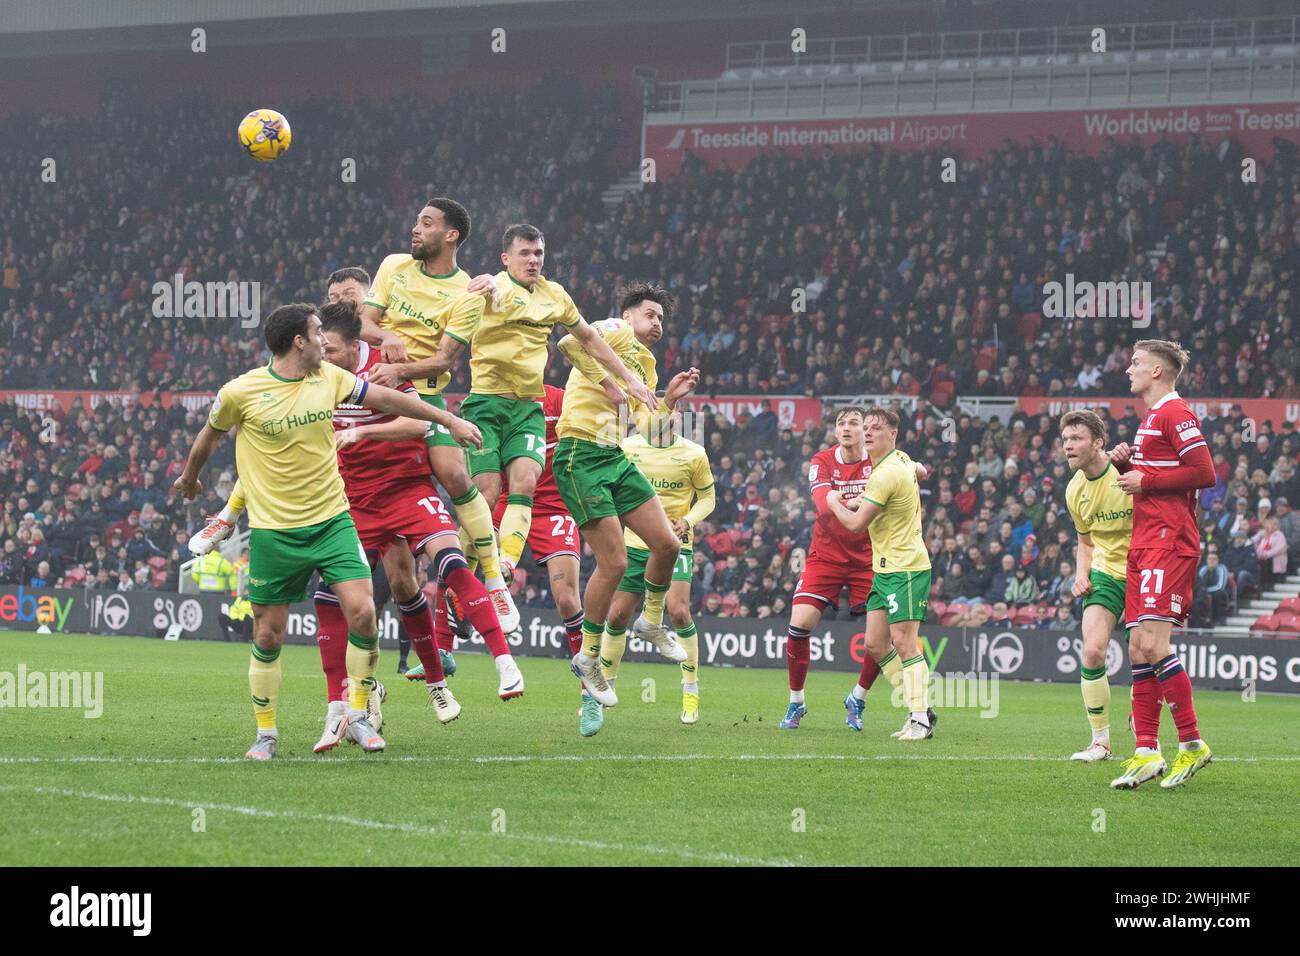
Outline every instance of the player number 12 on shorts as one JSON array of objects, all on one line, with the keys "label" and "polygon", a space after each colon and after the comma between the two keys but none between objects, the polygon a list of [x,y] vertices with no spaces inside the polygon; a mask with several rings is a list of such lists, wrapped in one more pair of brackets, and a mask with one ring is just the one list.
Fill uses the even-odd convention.
[{"label": "player number 12 on shorts", "polygon": [[430,514],[435,516],[445,513],[441,499],[435,496],[432,496],[419,499],[418,504],[428,510]]},{"label": "player number 12 on shorts", "polygon": [[1154,593],[1158,594],[1162,593],[1163,581],[1163,569],[1141,569],[1141,578],[1140,593],[1149,593],[1152,589],[1148,586],[1153,573],[1155,577],[1155,584]]}]

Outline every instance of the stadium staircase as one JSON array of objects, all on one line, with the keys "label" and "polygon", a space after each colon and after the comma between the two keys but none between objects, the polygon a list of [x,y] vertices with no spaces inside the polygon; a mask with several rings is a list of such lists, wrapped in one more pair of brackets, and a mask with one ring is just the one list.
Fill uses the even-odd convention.
[{"label": "stadium staircase", "polygon": [[1300,635],[1300,573],[1292,573],[1277,583],[1269,590],[1238,606],[1235,614],[1228,617],[1223,625],[1214,629],[1217,636],[1230,637]]},{"label": "stadium staircase", "polygon": [[638,167],[604,190],[602,194],[602,201],[608,216],[612,216],[622,204],[626,195],[632,192],[639,192],[643,187],[640,167]]}]

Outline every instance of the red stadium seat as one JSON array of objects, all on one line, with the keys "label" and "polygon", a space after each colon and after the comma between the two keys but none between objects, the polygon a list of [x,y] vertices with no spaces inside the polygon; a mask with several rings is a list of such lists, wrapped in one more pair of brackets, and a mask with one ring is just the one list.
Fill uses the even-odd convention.
[{"label": "red stadium seat", "polygon": [[1028,605],[1015,609],[1014,618],[1015,623],[1023,625],[1032,625],[1036,622],[1037,614],[1037,608],[1033,605]]},{"label": "red stadium seat", "polygon": [[928,603],[930,611],[937,617],[941,618],[947,613],[948,605],[944,601],[932,601]]},{"label": "red stadium seat", "polygon": [[941,618],[940,623],[943,626],[953,626],[960,616],[960,612],[950,611]]},{"label": "red stadium seat", "polygon": [[996,348],[991,346],[983,347],[977,354],[975,361],[975,367],[977,371],[982,370],[992,371],[997,364],[998,352]]},{"label": "red stadium seat", "polygon": [[1284,612],[1286,613],[1300,615],[1300,596],[1294,596],[1282,600],[1274,612],[1275,614]]},{"label": "red stadium seat", "polygon": [[1271,634],[1277,630],[1278,623],[1274,616],[1270,614],[1257,619],[1251,626],[1250,630]]},{"label": "red stadium seat", "polygon": [[1294,635],[1300,635],[1300,614],[1290,613],[1275,613],[1273,617],[1277,624],[1276,631],[1283,632]]}]

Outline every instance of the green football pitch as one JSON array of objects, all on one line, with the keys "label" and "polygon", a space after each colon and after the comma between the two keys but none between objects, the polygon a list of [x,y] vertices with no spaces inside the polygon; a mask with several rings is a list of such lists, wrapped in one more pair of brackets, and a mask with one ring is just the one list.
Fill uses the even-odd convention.
[{"label": "green football pitch", "polygon": [[[324,683],[314,647],[288,647],[283,656],[279,757],[267,765],[241,759],[253,736],[245,645],[0,632],[0,673],[103,672],[102,716],[52,708],[0,708],[0,865],[466,865],[501,864],[1296,865],[1300,846],[1300,699],[1202,691],[1196,696],[1201,727],[1217,756],[1188,786],[1168,793],[1153,782],[1132,793],[1107,788],[1120,763],[1070,764],[1065,758],[1088,739],[1079,691],[1072,685],[1000,684],[996,718],[969,708],[947,707],[932,741],[902,745],[888,736],[902,721],[884,693],[872,692],[862,734],[846,728],[841,701],[853,678],[813,670],[808,683],[809,715],[797,732],[778,730],[786,699],[785,674],[779,670],[702,669],[702,720],[693,728],[679,724],[679,671],[671,665],[625,665],[619,682],[620,702],[597,737],[578,737],[576,683],[561,660],[521,658],[527,696],[506,704],[495,698],[496,672],[487,657],[463,653],[451,685],[465,708],[459,721],[437,726],[421,687],[395,677],[396,654],[384,652],[380,676],[388,685],[386,754],[366,755],[347,744],[324,756],[311,754],[324,717]],[[1115,690],[1116,749],[1129,750],[1126,688]],[[1166,756],[1177,746],[1167,713],[1161,724]]]}]

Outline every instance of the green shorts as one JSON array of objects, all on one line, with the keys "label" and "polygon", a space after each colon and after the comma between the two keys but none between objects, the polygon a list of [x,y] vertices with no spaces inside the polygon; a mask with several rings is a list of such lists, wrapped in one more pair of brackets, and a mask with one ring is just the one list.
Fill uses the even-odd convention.
[{"label": "green shorts", "polygon": [[1089,575],[1091,591],[1083,600],[1083,609],[1093,605],[1098,605],[1113,613],[1118,624],[1123,624],[1125,613],[1126,581],[1100,571],[1092,570]]},{"label": "green shorts", "polygon": [[349,512],[345,511],[326,521],[305,527],[282,530],[253,528],[250,532],[250,558],[248,570],[248,597],[251,603],[261,605],[290,604],[304,599],[306,587],[314,571],[319,570],[322,580],[328,584],[371,577],[371,571]]},{"label": "green shorts", "polygon": [[[644,573],[650,552],[641,548],[627,547],[628,567],[618,586],[617,590],[638,594],[644,593],[645,589]],[[690,548],[683,547],[673,567],[671,582],[685,581],[689,583],[692,579],[693,563],[692,552]]]},{"label": "green shorts", "polygon": [[489,394],[470,394],[461,403],[460,416],[472,422],[479,430],[483,439],[482,450],[472,449],[467,450],[467,460],[471,476],[487,473],[498,473],[513,460],[524,456],[536,461],[540,467],[545,467],[546,437],[545,420],[541,404],[533,400],[511,399]]},{"label": "green shorts", "polygon": [[[451,434],[446,426],[433,424],[426,437],[428,447],[449,447],[462,448],[460,444]],[[427,404],[443,410],[447,410],[447,404],[441,395],[427,394],[420,393],[419,397]]]},{"label": "green shorts", "polygon": [[599,518],[625,515],[654,497],[655,491],[640,470],[628,459],[620,448],[574,438],[559,439],[553,458],[553,472],[558,489],[570,514],[581,527]]},{"label": "green shorts", "polygon": [[889,624],[905,621],[923,621],[926,615],[931,584],[931,570],[900,572],[875,572],[866,607],[866,611],[887,610]]}]

